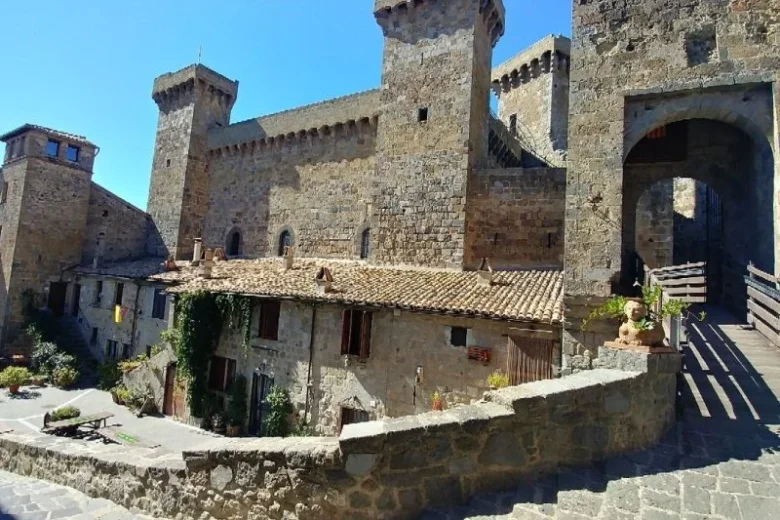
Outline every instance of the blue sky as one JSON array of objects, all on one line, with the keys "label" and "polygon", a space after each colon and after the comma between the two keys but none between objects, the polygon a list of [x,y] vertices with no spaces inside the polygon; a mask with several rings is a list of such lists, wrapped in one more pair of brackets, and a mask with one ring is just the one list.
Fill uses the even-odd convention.
[{"label": "blue sky", "polygon": [[[3,76],[0,82],[0,134],[28,122],[86,136],[102,148],[96,163],[94,180],[140,207],[145,209],[158,110],[150,96],[153,79],[162,73],[179,69],[196,61],[199,47],[203,47],[203,63],[240,83],[239,97],[231,118],[233,122],[379,86],[383,36],[372,15],[373,0],[230,0],[224,3],[202,0],[70,0],[66,4],[56,0],[3,1],[0,45],[3,51]],[[571,0],[503,0],[507,9],[507,33],[494,51],[494,63],[500,63],[549,33],[570,35]]]}]

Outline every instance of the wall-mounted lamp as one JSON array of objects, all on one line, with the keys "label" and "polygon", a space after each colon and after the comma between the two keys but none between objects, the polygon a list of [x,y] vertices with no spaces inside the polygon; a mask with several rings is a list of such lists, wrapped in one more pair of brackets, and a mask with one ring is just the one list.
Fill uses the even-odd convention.
[{"label": "wall-mounted lamp", "polygon": [[415,371],[416,375],[416,383],[418,384],[422,384],[423,380],[424,371],[423,366],[417,366]]}]

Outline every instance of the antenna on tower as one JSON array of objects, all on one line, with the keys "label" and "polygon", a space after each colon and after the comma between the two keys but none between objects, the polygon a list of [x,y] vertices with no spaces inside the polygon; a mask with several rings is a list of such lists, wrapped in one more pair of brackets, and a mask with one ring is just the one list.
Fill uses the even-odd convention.
[{"label": "antenna on tower", "polygon": [[199,47],[198,55],[197,64],[200,64],[201,63],[202,53],[202,43]]}]

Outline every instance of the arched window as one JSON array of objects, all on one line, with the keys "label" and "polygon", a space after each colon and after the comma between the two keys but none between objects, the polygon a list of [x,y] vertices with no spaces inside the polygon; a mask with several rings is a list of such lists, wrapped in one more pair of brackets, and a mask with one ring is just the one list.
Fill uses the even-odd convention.
[{"label": "arched window", "polygon": [[293,245],[292,235],[289,230],[285,230],[280,233],[279,240],[278,256],[283,256],[285,252],[285,248]]},{"label": "arched window", "polygon": [[368,259],[370,252],[370,228],[368,228],[363,231],[361,235],[360,250],[360,259]]},{"label": "arched window", "polygon": [[239,231],[235,230],[237,231],[232,232],[229,238],[227,254],[231,256],[236,256],[240,255],[241,236]]}]

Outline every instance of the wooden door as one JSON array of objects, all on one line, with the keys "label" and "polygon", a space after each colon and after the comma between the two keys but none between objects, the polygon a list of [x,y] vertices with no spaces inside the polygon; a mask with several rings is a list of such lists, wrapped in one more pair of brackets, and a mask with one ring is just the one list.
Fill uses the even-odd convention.
[{"label": "wooden door", "polygon": [[48,297],[48,308],[52,311],[54,315],[60,317],[64,315],[67,289],[67,283],[61,282],[51,282]]},{"label": "wooden door", "polygon": [[163,410],[163,414],[169,416],[174,415],[174,398],[176,375],[177,366],[174,362],[167,367],[166,371],[164,395]]},{"label": "wooden door", "polygon": [[264,400],[270,392],[273,386],[274,379],[264,374],[253,373],[252,388],[250,410],[250,426],[249,433],[258,436],[262,436],[264,432],[264,427],[263,422],[270,412],[270,406]]},{"label": "wooden door", "polygon": [[517,385],[540,380],[553,378],[553,361],[555,346],[555,342],[551,340],[515,337],[509,336],[508,341],[508,351],[507,372],[509,376],[511,385]]}]

